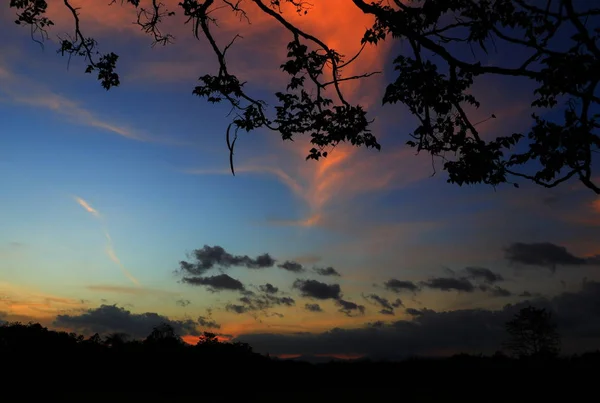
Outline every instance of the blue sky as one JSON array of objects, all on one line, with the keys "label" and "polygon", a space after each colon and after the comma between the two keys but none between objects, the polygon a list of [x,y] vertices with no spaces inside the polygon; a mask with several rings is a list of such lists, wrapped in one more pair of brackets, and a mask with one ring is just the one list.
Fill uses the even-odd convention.
[{"label": "blue sky", "polygon": [[[550,270],[509,264],[502,249],[514,242],[564,245],[572,256],[587,257],[599,254],[600,205],[590,191],[573,181],[554,191],[521,182],[522,188],[450,185],[441,171],[432,178],[430,160],[403,146],[413,119],[396,106],[381,108],[377,99],[390,75],[390,47],[379,47],[366,53],[364,67],[381,66],[387,69],[384,76],[348,89],[354,99],[366,102],[378,120],[375,127],[384,147],[381,152],[340,147],[325,162],[304,161],[309,144],[304,140],[284,144],[274,133],[241,134],[236,153],[237,177],[230,176],[225,136],[228,108],[211,105],[191,95],[195,77],[205,72],[207,49],[201,44],[192,46],[186,30],[179,28],[182,41],[170,48],[150,50],[148,38],[128,28],[115,32],[121,17],[120,10],[109,18],[88,18],[90,30],[104,47],[121,55],[122,86],[106,93],[75,59],[67,72],[66,61],[54,53],[55,43],[47,43],[44,52],[6,15],[0,19],[4,41],[0,48],[0,226],[0,311],[12,319],[34,318],[52,326],[55,315],[87,312],[105,304],[116,304],[134,313],[155,312],[173,319],[211,314],[221,325],[221,333],[234,336],[254,332],[324,331],[332,327],[353,327],[369,321],[388,319],[363,297],[375,292],[392,299],[395,295],[382,284],[392,278],[418,283],[434,277],[460,277],[464,267],[479,266],[504,275],[511,297],[495,297],[483,292],[463,292],[426,289],[417,296],[407,296],[403,305],[440,310],[481,307],[496,309],[523,299],[517,295],[525,290],[550,297],[566,290],[578,290],[582,278],[598,279],[597,266],[585,265]],[[332,301],[320,301],[326,313],[311,313],[302,308],[313,300],[299,295],[292,285],[297,278],[314,278],[313,272],[293,273],[275,267],[263,270],[232,268],[226,273],[249,286],[270,283],[296,298],[296,306],[278,309],[284,317],[234,314],[224,307],[240,296],[181,283],[175,271],[188,252],[217,244],[233,255],[271,254],[279,263],[290,259],[306,266],[333,267],[343,276],[318,280],[342,285],[344,299],[367,307],[362,315],[342,315]],[[281,48],[266,42],[275,28],[262,22],[235,55],[243,75],[250,77],[258,97],[277,87]],[[515,87],[492,81],[480,86],[483,118],[494,112],[499,118],[484,125],[484,134],[527,129],[529,110]],[[352,33],[355,40],[361,38],[352,24],[341,25],[335,33],[321,25],[314,29],[335,42],[336,35]],[[358,43],[347,39],[348,54]],[[97,215],[78,203],[80,197]],[[395,319],[409,317],[398,309]],[[138,282],[126,277],[124,267]]]}]

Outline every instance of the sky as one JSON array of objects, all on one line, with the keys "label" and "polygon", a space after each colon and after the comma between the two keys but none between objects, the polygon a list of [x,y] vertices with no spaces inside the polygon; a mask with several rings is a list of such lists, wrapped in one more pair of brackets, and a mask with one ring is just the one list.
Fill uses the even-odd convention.
[{"label": "sky", "polygon": [[[231,176],[225,137],[229,109],[224,105],[212,105],[191,94],[199,76],[214,71],[216,65],[206,42],[195,40],[177,16],[164,25],[176,38],[174,45],[151,47],[151,40],[134,25],[135,9],[80,0],[82,23],[88,35],[96,37],[102,50],[118,53],[122,86],[105,91],[77,58],[70,62],[56,54],[57,35],[72,30],[72,22],[59,2],[51,2],[48,13],[57,22],[43,48],[31,39],[28,29],[14,24],[13,9],[0,16],[0,103],[0,321],[36,321],[53,328],[87,334],[122,331],[143,338],[161,321],[168,321],[191,343],[203,331],[213,331],[224,340],[248,341],[258,351],[281,355],[318,354],[353,356],[433,355],[459,351],[495,351],[503,339],[502,323],[528,302],[553,309],[563,327],[565,351],[594,346],[600,336],[600,278],[599,271],[600,199],[574,180],[550,191],[521,181],[519,187],[459,186],[446,183],[446,174],[438,169],[434,176],[431,159],[403,145],[416,122],[401,106],[380,106],[385,84],[395,78],[391,61],[403,48],[390,42],[366,48],[359,60],[344,72],[349,75],[378,70],[383,73],[343,87],[350,100],[368,107],[382,151],[339,145],[324,161],[305,161],[310,145],[305,137],[284,143],[276,132],[261,131],[239,135],[235,155],[236,176]],[[217,38],[225,44],[239,31],[243,36],[231,49],[229,66],[257,97],[268,98],[286,86],[280,69],[290,37],[272,20],[247,3],[251,25],[221,11]],[[480,126],[484,136],[526,131],[530,124],[529,83],[495,79],[478,83],[473,89],[483,103],[473,116],[497,116]],[[318,1],[305,17],[284,10],[284,15],[345,55],[353,55],[370,20],[346,0]],[[500,48],[489,62],[519,57]]]}]

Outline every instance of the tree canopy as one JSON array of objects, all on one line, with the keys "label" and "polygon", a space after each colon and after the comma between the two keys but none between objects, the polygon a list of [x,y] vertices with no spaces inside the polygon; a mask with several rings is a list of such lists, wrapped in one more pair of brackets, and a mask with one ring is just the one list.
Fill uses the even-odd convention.
[{"label": "tree canopy", "polygon": [[548,311],[542,308],[537,308],[530,306],[520,310],[513,319],[506,323],[506,329],[510,337],[506,344],[506,348],[519,357],[545,357],[543,358],[555,357],[560,352],[560,337],[557,332],[557,327],[552,318],[552,314]]},{"label": "tree canopy", "polygon": [[[562,0],[396,0],[382,1],[348,0],[348,7],[356,7],[373,18],[374,24],[366,30],[362,39],[363,48],[386,40],[406,44],[393,60],[396,77],[385,89],[382,104],[403,104],[418,120],[417,127],[407,133],[409,146],[441,160],[449,182],[460,185],[482,183],[494,186],[522,179],[551,189],[573,177],[598,195],[600,188],[593,176],[593,159],[600,145],[599,129],[600,33],[600,8],[592,1]],[[312,4],[302,0],[181,0],[174,10],[157,0],[113,0],[109,3],[137,8],[137,23],[155,44],[170,44],[175,37],[161,31],[161,23],[167,18],[183,13],[184,23],[192,26],[194,38],[208,41],[218,63],[218,72],[202,74],[192,93],[212,103],[228,102],[236,113],[226,131],[232,172],[234,171],[233,150],[239,130],[249,132],[263,127],[278,132],[285,141],[302,135],[308,135],[312,144],[306,159],[318,160],[341,142],[379,150],[381,146],[371,130],[373,122],[363,105],[349,103],[340,84],[345,81],[365,79],[375,71],[353,76],[343,75],[344,68],[358,59],[361,53],[345,57],[316,37],[294,25],[286,15],[290,7],[296,13],[310,15]],[[289,38],[287,58],[279,67],[290,76],[287,87],[275,93],[276,104],[273,108],[247,91],[247,86],[228,67],[227,52],[240,36],[221,44],[214,32],[218,23],[211,12],[220,8],[239,16],[240,25],[250,22],[248,10],[254,8],[274,19]],[[498,76],[535,83],[530,130],[522,133],[494,133],[494,138],[481,135],[471,112],[481,105],[472,90],[474,83],[487,76]],[[95,73],[103,88],[109,89],[120,84],[116,53],[100,53],[95,39],[86,36],[85,23],[69,0],[62,0],[74,19],[73,34],[61,38],[59,51],[62,55],[83,57],[87,61],[86,73]],[[10,0],[10,7],[17,11],[17,24],[29,26],[44,39],[53,22],[46,14],[48,3],[44,0]],[[502,57],[483,61],[475,56],[474,50],[490,53],[496,51],[498,43],[511,48],[510,64]],[[466,50],[474,55],[471,61],[462,56]]]}]

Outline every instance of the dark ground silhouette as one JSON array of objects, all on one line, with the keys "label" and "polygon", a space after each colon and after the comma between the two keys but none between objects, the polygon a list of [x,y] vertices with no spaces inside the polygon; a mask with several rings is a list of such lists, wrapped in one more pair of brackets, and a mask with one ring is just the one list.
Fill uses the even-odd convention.
[{"label": "dark ground silhouette", "polygon": [[[3,364],[0,379],[2,390],[0,401],[47,401],[55,399],[62,401],[201,401],[322,402],[353,401],[368,402],[391,401],[423,402],[440,401],[482,402],[547,401],[596,401],[592,392],[595,386],[594,376],[600,363],[600,351],[570,357],[513,359],[501,353],[486,357],[461,354],[441,359],[414,358],[399,362],[360,360],[314,364],[274,358],[254,353],[248,344],[219,342],[213,334],[205,333],[195,346],[184,343],[168,324],[159,326],[144,340],[130,340],[123,334],[97,335],[87,338],[76,334],[50,330],[39,324],[8,323],[0,326],[0,358]],[[588,394],[585,400],[576,396]]]}]

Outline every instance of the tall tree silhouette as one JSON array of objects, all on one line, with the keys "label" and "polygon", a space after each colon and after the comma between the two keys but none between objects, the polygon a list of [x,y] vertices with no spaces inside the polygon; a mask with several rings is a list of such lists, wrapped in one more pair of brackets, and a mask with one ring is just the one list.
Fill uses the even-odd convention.
[{"label": "tall tree silhouette", "polygon": [[513,319],[506,323],[506,329],[511,339],[504,344],[506,348],[515,355],[519,357],[552,357],[557,356],[560,350],[560,338],[558,333],[556,324],[553,322],[551,313],[544,309],[540,309],[530,306],[520,310]]},{"label": "tall tree silhouette", "polygon": [[[233,152],[238,132],[266,128],[279,132],[285,141],[307,134],[312,144],[306,159],[326,157],[332,148],[341,142],[378,149],[380,145],[370,129],[372,123],[362,105],[349,103],[341,87],[343,81],[365,79],[376,72],[367,72],[353,76],[343,75],[343,69],[356,60],[365,46],[388,40],[407,44],[392,62],[396,77],[386,86],[383,104],[402,104],[418,118],[418,126],[408,133],[408,145],[442,160],[450,182],[460,184],[483,183],[493,185],[509,183],[518,178],[546,187],[554,187],[574,177],[595,193],[600,194],[600,187],[593,180],[592,163],[600,145],[599,129],[600,31],[597,27],[600,10],[594,1],[552,0],[407,0],[376,1],[348,0],[346,7],[355,7],[374,18],[374,24],[364,32],[361,51],[346,58],[317,37],[293,24],[287,13],[310,14],[311,3],[303,0],[182,0],[178,4],[183,23],[190,24],[195,38],[208,41],[218,63],[217,74],[203,74],[193,93],[212,103],[228,102],[237,113],[226,130],[232,173],[234,169]],[[236,35],[222,43],[215,33],[217,22],[212,12],[217,9],[235,14],[242,24],[251,21],[247,12],[251,7],[273,19],[290,40],[287,46],[287,60],[279,67],[290,76],[287,88],[275,93],[276,105],[271,112],[266,102],[251,95],[227,63],[227,52],[241,37]],[[473,84],[488,76],[503,76],[521,85],[527,79],[534,85],[531,130],[523,133],[500,133],[498,124],[493,136],[483,136],[471,112],[481,104],[472,91]],[[60,37],[59,52],[64,55],[82,57],[87,61],[86,73],[95,72],[103,87],[109,89],[121,83],[116,68],[118,57],[114,52],[99,53],[97,41],[85,35],[86,28],[71,0],[62,0],[74,20],[73,34]],[[136,24],[158,44],[172,43],[173,36],[160,31],[161,21],[177,15],[158,0],[147,0],[151,7],[143,7],[141,0],[113,0],[111,4],[118,3],[138,8]],[[11,0],[9,5],[17,10],[17,24],[30,26],[41,41],[48,36],[47,29],[54,24],[46,15],[47,0]],[[499,57],[477,58],[476,54],[489,54],[499,48],[505,52]]]}]

